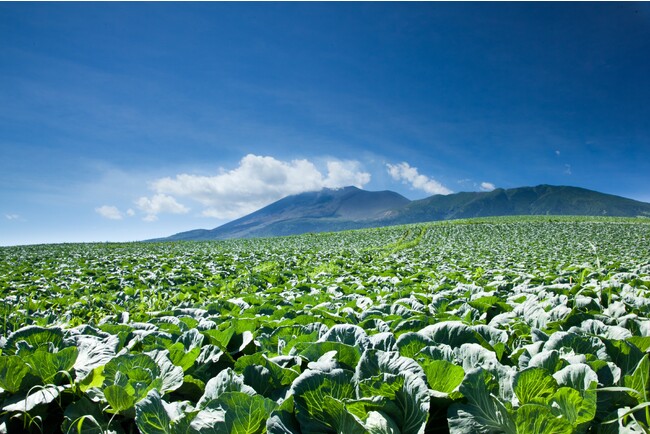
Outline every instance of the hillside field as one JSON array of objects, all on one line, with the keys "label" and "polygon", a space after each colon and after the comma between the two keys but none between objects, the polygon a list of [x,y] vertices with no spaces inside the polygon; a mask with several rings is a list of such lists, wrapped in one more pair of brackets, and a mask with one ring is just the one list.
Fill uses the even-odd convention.
[{"label": "hillside field", "polygon": [[272,433],[414,434],[419,433],[650,433],[650,219],[543,216],[471,219],[342,232],[231,241],[44,245],[0,248],[0,432],[59,433]]}]

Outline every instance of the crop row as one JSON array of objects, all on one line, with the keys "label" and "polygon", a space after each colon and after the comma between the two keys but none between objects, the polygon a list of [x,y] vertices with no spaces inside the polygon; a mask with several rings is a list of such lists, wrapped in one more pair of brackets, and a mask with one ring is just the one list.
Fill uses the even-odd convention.
[{"label": "crop row", "polygon": [[269,239],[203,243],[98,244],[0,248],[0,279],[3,335],[0,339],[0,432],[285,433],[331,433],[504,432],[508,433],[641,432],[648,429],[650,402],[650,224],[624,220],[493,219]]}]

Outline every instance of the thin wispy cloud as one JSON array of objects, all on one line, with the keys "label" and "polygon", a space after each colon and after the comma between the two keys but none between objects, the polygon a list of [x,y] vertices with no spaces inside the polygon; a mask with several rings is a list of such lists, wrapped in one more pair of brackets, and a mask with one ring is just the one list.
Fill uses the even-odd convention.
[{"label": "thin wispy cloud", "polygon": [[[261,156],[249,154],[240,160],[238,166],[232,170],[220,169],[218,174],[212,176],[198,175],[185,173],[170,177],[159,178],[151,183],[151,189],[157,194],[151,199],[144,197],[138,200],[138,205],[152,220],[157,214],[167,212],[186,212],[179,203],[172,204],[171,200],[182,198],[197,202],[203,206],[202,215],[222,219],[231,219],[245,215],[288,195],[311,191],[317,191],[323,188],[336,188],[353,185],[361,188],[370,182],[371,174],[362,170],[360,162],[348,160],[330,160],[326,162],[326,173],[321,172],[313,162],[305,159],[283,161],[270,156]],[[160,198],[165,197],[169,207],[156,209],[150,205],[156,197]]]},{"label": "thin wispy cloud", "polygon": [[449,194],[453,192],[438,181],[434,179],[419,173],[417,167],[411,167],[406,161],[398,164],[388,164],[386,165],[388,172],[394,180],[409,184],[414,188],[430,194]]},{"label": "thin wispy cloud", "polygon": [[13,214],[5,214],[5,218],[8,220],[13,221],[11,220],[16,220],[20,219],[20,215],[11,213]]}]

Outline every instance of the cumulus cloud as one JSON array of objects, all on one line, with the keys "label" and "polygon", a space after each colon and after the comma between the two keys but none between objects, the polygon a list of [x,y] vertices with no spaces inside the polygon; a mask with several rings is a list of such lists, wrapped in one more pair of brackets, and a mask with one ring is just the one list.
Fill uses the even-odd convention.
[{"label": "cumulus cloud", "polygon": [[353,185],[360,188],[369,182],[371,177],[369,173],[361,171],[359,162],[354,161],[328,161],[327,166],[328,174],[324,181],[323,186],[331,188],[336,188]]},{"label": "cumulus cloud", "polygon": [[117,207],[107,205],[103,205],[103,206],[95,208],[95,212],[105,218],[113,220],[120,220],[124,217]]},{"label": "cumulus cloud", "polygon": [[171,196],[163,194],[155,194],[152,198],[144,197],[140,197],[136,202],[137,207],[146,214],[143,220],[148,221],[154,221],[158,219],[157,215],[161,213],[183,214],[189,212],[189,208],[177,202],[175,198]]},{"label": "cumulus cloud", "polygon": [[434,179],[426,176],[419,173],[417,167],[411,167],[406,161],[398,164],[387,164],[387,169],[392,178],[396,180],[405,183],[411,184],[413,188],[418,189],[430,194],[442,194],[444,195],[452,193],[452,191]]},{"label": "cumulus cloud", "polygon": [[[231,170],[221,169],[219,173],[213,176],[205,176],[189,174],[180,174],[174,177],[164,177],[152,182],[151,187],[159,196],[188,198],[197,202],[204,206],[202,215],[224,219],[236,218],[256,210],[288,195],[320,190],[324,187],[335,188],[351,185],[362,187],[370,181],[370,174],[362,170],[359,162],[331,160],[326,163],[327,173],[323,174],[311,161],[304,159],[284,161],[268,156],[259,156],[250,154],[242,158],[236,168]],[[149,214],[155,216],[157,212]]]},{"label": "cumulus cloud", "polygon": [[495,189],[496,188],[494,184],[489,182],[482,182],[480,185],[480,190],[483,191],[491,191]]}]

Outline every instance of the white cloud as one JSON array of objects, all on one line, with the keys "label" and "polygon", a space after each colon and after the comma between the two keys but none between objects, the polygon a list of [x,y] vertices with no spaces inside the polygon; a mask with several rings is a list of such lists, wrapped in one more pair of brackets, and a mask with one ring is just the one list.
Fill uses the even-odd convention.
[{"label": "white cloud", "polygon": [[556,156],[560,156],[561,153],[560,150],[555,150],[555,152]]},{"label": "white cloud", "polygon": [[17,220],[21,217],[17,214],[5,214],[5,218],[8,220]]},{"label": "white cloud", "polygon": [[564,166],[565,168],[563,173],[567,175],[571,175],[572,173],[571,165],[569,164],[565,164]]},{"label": "white cloud", "polygon": [[113,220],[120,220],[124,217],[117,207],[107,205],[103,205],[103,206],[95,208],[95,212],[101,215],[102,217]]},{"label": "white cloud", "polygon": [[360,171],[360,164],[355,161],[330,161],[327,163],[328,175],[324,182],[324,186],[331,188],[335,188],[353,185],[360,188],[369,182],[371,177],[369,173]]},{"label": "white cloud", "polygon": [[494,184],[489,182],[482,182],[480,185],[480,190],[485,191],[491,191],[495,189],[496,188]]},{"label": "white cloud", "polygon": [[418,173],[417,168],[410,166],[406,161],[395,165],[391,164],[386,165],[389,173],[393,179],[406,183],[410,183],[412,187],[426,192],[430,194],[449,194],[453,192],[434,179]]},{"label": "white cloud", "polygon": [[318,191],[324,187],[335,188],[351,185],[362,187],[370,181],[370,174],[362,171],[359,162],[333,160],[327,161],[327,175],[322,174],[313,163],[306,159],[283,161],[267,156],[260,156],[249,154],[240,160],[238,167],[227,171],[223,169],[215,176],[204,176],[188,174],[180,174],[173,178],[167,177],[158,179],[151,183],[152,189],[159,195],[172,195],[176,197],[185,197],[198,202],[204,206],[203,215],[223,219],[236,218],[256,210],[288,195],[311,191]]},{"label": "white cloud", "polygon": [[135,211],[133,209],[129,208],[128,210],[127,208],[126,214],[131,217],[135,215]]},{"label": "white cloud", "polygon": [[149,221],[153,221],[157,220],[157,215],[161,213],[183,214],[189,212],[189,208],[177,202],[175,198],[171,196],[159,193],[150,198],[146,197],[141,197],[135,202],[139,209],[143,211],[146,215],[142,220]]}]

